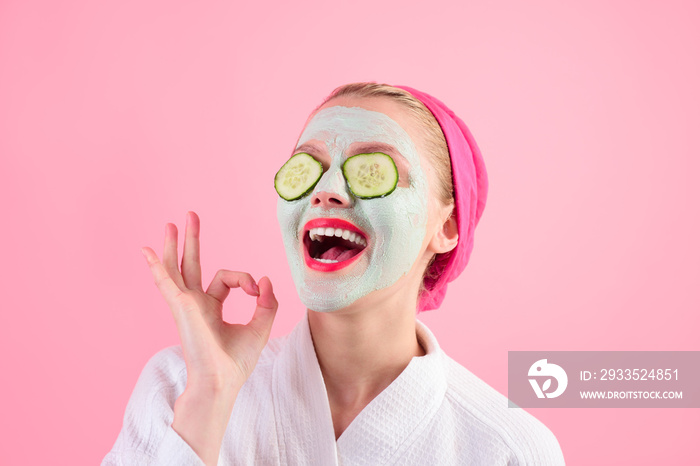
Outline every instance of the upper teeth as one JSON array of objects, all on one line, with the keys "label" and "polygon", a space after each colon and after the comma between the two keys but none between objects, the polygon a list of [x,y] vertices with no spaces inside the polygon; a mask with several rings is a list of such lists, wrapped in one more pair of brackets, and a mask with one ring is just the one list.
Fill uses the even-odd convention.
[{"label": "upper teeth", "polygon": [[342,237],[342,238],[356,243],[363,246],[366,246],[366,242],[364,238],[360,235],[354,232],[344,229],[327,227],[327,228],[319,227],[321,228],[314,228],[309,231],[311,240],[317,241],[321,241],[323,236],[329,236]]}]

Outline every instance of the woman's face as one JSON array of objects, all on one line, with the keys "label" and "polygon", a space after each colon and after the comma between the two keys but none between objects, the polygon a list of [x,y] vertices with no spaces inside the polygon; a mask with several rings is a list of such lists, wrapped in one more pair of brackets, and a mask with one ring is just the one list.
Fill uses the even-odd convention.
[{"label": "woman's face", "polygon": [[[320,312],[331,312],[345,308],[375,291],[390,287],[406,275],[422,276],[424,265],[415,267],[417,260],[425,255],[427,241],[426,228],[429,221],[429,204],[434,201],[429,181],[434,175],[425,171],[430,167],[419,154],[415,140],[409,133],[416,134],[415,123],[402,107],[386,99],[339,98],[328,102],[310,118],[299,139],[295,153],[306,152],[324,164],[324,172],[311,194],[293,201],[278,200],[277,214],[291,271],[300,299],[309,309]],[[396,189],[384,198],[357,199],[349,190],[342,171],[342,164],[349,156],[380,151],[392,157],[400,174]]]}]

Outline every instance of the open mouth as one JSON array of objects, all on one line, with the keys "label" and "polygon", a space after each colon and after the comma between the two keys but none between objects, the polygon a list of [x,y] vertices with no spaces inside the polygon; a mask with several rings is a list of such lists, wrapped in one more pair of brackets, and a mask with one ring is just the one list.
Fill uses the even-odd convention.
[{"label": "open mouth", "polygon": [[310,268],[322,271],[334,271],[345,267],[356,261],[361,255],[367,246],[367,237],[360,229],[348,222],[339,219],[327,218],[319,218],[309,221],[304,227],[303,238],[305,261]]}]

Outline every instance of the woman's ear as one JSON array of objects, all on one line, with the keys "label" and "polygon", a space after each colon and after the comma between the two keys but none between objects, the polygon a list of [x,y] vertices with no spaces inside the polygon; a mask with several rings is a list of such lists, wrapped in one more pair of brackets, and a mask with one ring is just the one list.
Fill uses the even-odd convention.
[{"label": "woman's ear", "polygon": [[433,236],[429,245],[429,248],[432,252],[437,254],[449,252],[455,248],[458,242],[459,237],[458,232],[457,221],[453,214],[453,205],[444,206],[441,212],[441,218],[446,218],[443,223],[441,228],[438,229]]}]

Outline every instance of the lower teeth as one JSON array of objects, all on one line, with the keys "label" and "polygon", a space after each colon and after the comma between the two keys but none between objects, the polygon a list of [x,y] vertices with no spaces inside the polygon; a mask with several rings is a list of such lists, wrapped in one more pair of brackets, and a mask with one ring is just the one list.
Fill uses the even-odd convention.
[{"label": "lower teeth", "polygon": [[315,260],[324,263],[336,263],[340,261],[329,259],[316,258]]}]

